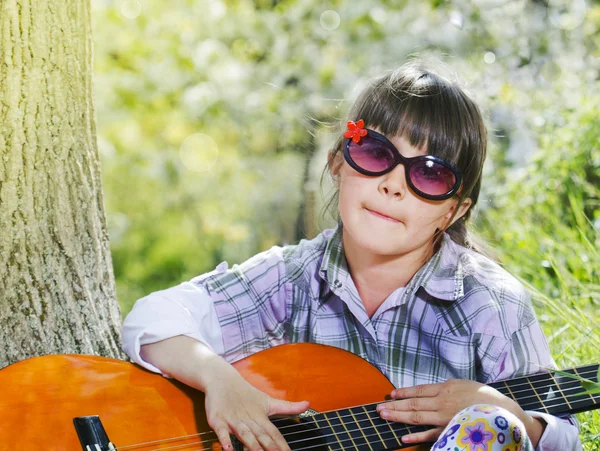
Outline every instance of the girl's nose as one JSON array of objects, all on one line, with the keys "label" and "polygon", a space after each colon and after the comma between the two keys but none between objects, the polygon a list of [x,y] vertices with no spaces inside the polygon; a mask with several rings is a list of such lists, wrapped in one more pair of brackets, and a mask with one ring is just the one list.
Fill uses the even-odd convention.
[{"label": "girl's nose", "polygon": [[385,195],[400,199],[406,195],[407,185],[405,174],[405,169],[402,164],[398,164],[392,171],[384,175],[380,185],[380,189]]}]

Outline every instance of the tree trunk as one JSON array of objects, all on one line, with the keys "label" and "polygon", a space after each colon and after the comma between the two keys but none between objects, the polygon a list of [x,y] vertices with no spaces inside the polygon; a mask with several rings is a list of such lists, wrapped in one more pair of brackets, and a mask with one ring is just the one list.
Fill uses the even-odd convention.
[{"label": "tree trunk", "polygon": [[32,356],[56,353],[76,353],[120,357],[120,312],[116,297],[103,202],[92,90],[92,66],[90,0],[0,0],[0,367]]}]

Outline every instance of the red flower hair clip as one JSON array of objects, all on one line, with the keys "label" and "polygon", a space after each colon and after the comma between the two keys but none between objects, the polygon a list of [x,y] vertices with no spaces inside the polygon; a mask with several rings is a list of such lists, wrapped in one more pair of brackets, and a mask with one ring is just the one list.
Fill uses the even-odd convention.
[{"label": "red flower hair clip", "polygon": [[360,119],[357,123],[350,121],[347,122],[348,131],[345,132],[344,135],[345,138],[351,138],[354,143],[359,143],[362,137],[367,135],[367,131],[364,127],[364,120]]}]

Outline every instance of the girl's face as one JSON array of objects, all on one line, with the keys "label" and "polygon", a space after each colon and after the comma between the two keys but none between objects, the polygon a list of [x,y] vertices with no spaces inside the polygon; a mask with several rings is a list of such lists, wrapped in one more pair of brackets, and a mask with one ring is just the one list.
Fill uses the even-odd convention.
[{"label": "girl's face", "polygon": [[[453,217],[458,201],[455,197],[441,201],[431,201],[418,196],[408,186],[403,165],[398,165],[389,173],[377,177],[363,175],[352,168],[344,159],[342,154],[338,152],[334,174],[339,175],[339,208],[344,230],[344,246],[352,246],[363,255],[397,257],[408,254],[421,255],[427,259],[433,251],[433,241],[436,230],[444,230],[466,213],[471,203],[470,199],[466,199]],[[387,136],[405,158],[427,154],[426,150],[413,147],[404,138]]]}]

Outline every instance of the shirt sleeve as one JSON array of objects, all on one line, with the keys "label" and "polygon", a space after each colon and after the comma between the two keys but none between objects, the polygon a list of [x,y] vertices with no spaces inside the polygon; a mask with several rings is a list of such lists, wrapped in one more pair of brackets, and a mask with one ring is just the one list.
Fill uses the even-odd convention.
[{"label": "shirt sleeve", "polygon": [[221,355],[227,362],[232,363],[262,350],[281,344],[289,342],[288,327],[291,298],[284,254],[287,247],[274,247],[269,250],[256,255],[245,262],[220,273],[215,272],[193,278],[191,283],[204,288],[214,303],[216,315],[221,326],[224,351]]},{"label": "shirt sleeve", "polygon": [[530,411],[525,411],[532,416],[542,419],[546,422],[545,430],[536,447],[536,451],[582,451],[582,445],[579,436],[579,425],[572,415],[563,417],[559,417],[543,413]]},{"label": "shirt sleeve", "polygon": [[[496,367],[494,380],[500,380],[518,377],[524,375],[530,375],[544,371],[544,368],[557,368],[551,356],[547,342],[538,321],[534,319],[529,325],[513,333],[498,361]],[[579,424],[573,415],[555,416],[538,412],[526,410],[531,416],[545,420],[546,426],[535,451],[581,451],[582,445],[579,436]]]},{"label": "shirt sleeve", "polygon": [[213,301],[204,288],[190,282],[184,282],[177,286],[156,292],[138,300],[124,321],[122,332],[123,350],[134,362],[153,372],[162,373],[158,368],[143,360],[140,355],[140,350],[142,345],[153,343],[180,335],[184,335],[195,339],[205,344],[217,354],[223,354],[223,342],[221,328],[215,310]]},{"label": "shirt sleeve", "polygon": [[207,345],[216,353],[231,363],[270,347],[287,342],[286,329],[289,309],[288,303],[286,269],[284,258],[285,247],[274,247],[267,251],[256,255],[240,265],[234,265],[230,269],[225,261],[213,271],[196,277],[175,287],[153,293],[137,301],[125,319],[123,327],[123,349],[133,361],[154,372],[161,372],[158,368],[144,361],[140,355],[141,346],[180,335],[189,336]]}]

